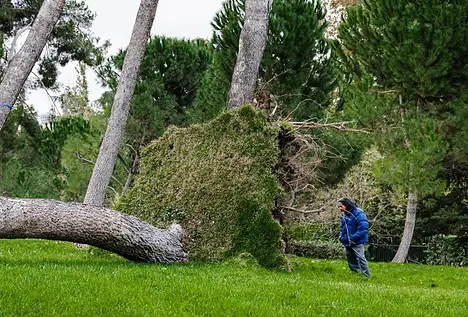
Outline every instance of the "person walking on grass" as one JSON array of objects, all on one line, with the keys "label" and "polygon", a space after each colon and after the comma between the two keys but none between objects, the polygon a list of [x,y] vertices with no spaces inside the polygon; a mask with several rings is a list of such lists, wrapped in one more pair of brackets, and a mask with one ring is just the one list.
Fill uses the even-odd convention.
[{"label": "person walking on grass", "polygon": [[367,260],[366,260],[364,252],[364,244],[368,242],[368,229],[369,227],[367,218],[363,210],[357,207],[357,205],[350,199],[345,197],[338,200],[338,208],[341,210],[342,214],[340,225],[341,229],[339,239],[345,248],[346,252],[347,260],[350,270],[357,273],[362,272],[365,276],[370,277],[370,273]]}]

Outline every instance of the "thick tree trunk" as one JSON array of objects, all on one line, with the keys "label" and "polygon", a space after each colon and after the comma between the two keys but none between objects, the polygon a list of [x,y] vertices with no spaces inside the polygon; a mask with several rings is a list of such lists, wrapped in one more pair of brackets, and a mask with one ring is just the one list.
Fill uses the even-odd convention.
[{"label": "thick tree trunk", "polygon": [[247,103],[251,103],[253,100],[259,68],[263,55],[267,39],[268,31],[269,14],[272,6],[273,0],[246,0],[245,7],[245,19],[242,31],[240,37],[238,55],[232,79],[229,95],[228,107],[233,108],[241,106]]},{"label": "thick tree trunk", "polygon": [[3,79],[0,84],[0,130],[1,130],[7,117],[11,110],[24,84],[41,54],[52,32],[55,25],[59,19],[64,5],[64,0],[45,0],[41,7],[23,46],[14,57],[9,64],[5,72]]},{"label": "thick tree trunk", "polygon": [[398,249],[396,254],[391,262],[401,263],[405,263],[409,250],[412,239],[415,226],[417,209],[417,194],[414,192],[409,192],[407,205],[405,225],[403,235]]},{"label": "thick tree trunk", "polygon": [[107,188],[111,178],[116,161],[121,139],[126,123],[131,101],[138,76],[140,65],[144,56],[157,8],[158,0],[142,0],[139,9],[131,38],[124,61],[122,73],[119,82],[107,128],[92,175],[87,191],[84,202],[92,205],[101,206],[104,201]]},{"label": "thick tree trunk", "polygon": [[0,238],[12,239],[21,238],[34,238],[67,241],[92,245],[118,254],[130,260],[140,262],[168,262],[185,261],[187,257],[183,250],[181,240],[181,227],[175,224],[168,230],[158,229],[135,217],[119,213],[109,209],[82,204],[66,203],[52,200],[30,199],[13,199],[0,197]]}]

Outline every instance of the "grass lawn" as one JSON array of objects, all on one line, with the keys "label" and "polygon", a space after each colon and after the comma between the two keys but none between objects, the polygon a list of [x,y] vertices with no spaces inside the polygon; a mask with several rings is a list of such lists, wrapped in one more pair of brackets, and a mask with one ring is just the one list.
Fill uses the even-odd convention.
[{"label": "grass lawn", "polygon": [[84,250],[76,250],[71,243],[35,240],[0,240],[0,316],[209,316],[404,316],[468,316],[468,269],[451,267],[406,264],[370,263],[370,268],[373,275],[370,279],[349,272],[344,261],[332,261],[291,258],[295,270],[291,273],[267,270],[240,260],[211,264],[190,263],[166,265],[152,265],[131,263],[119,257],[108,254],[94,255]]}]

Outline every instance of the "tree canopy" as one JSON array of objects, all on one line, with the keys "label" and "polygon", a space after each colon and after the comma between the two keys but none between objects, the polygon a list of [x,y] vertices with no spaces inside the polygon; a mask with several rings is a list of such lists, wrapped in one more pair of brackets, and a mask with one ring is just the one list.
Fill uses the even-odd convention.
[{"label": "tree canopy", "polygon": [[[90,11],[85,1],[75,0],[65,1],[65,5],[63,12],[59,21],[55,27],[51,37],[48,42],[47,47],[47,53],[40,59],[38,74],[42,84],[36,83],[40,87],[43,85],[48,88],[53,87],[56,82],[58,73],[58,67],[63,66],[72,61],[81,61],[90,66],[99,64],[103,59],[108,43],[100,43],[100,39],[93,35],[91,28],[96,15]],[[26,0],[16,1],[2,0],[0,3],[0,34],[11,43],[15,37],[33,23],[44,0]],[[8,61],[19,47],[9,47],[5,48],[5,41],[0,41],[4,54],[0,54],[0,58]],[[0,77],[3,69],[0,66]]]}]

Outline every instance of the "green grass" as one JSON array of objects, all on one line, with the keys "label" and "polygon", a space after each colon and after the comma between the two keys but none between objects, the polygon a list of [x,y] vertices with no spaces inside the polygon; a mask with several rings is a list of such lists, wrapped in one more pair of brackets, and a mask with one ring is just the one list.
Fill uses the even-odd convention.
[{"label": "green grass", "polygon": [[0,240],[0,316],[193,316],[438,316],[468,316],[468,270],[464,268],[376,263],[369,264],[373,275],[370,279],[349,272],[345,262],[291,258],[295,270],[291,273],[270,271],[241,260],[212,264],[190,263],[167,265],[151,265],[130,263],[123,259],[109,254],[93,255],[87,251],[77,250],[69,243],[34,240]]}]

